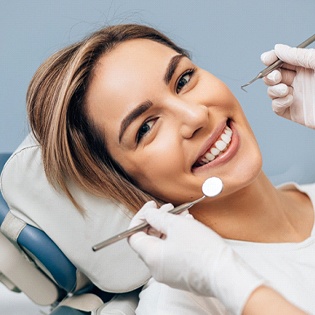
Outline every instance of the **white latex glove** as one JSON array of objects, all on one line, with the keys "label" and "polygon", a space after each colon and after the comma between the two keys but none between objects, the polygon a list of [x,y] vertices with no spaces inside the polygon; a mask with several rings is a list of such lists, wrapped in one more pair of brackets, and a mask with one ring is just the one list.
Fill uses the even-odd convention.
[{"label": "white latex glove", "polygon": [[154,202],[149,202],[138,212],[131,222],[130,228],[146,221],[156,230],[153,236],[140,231],[129,238],[130,245],[144,261],[150,270],[152,275],[157,281],[162,282],[172,287],[193,292],[200,295],[217,297],[229,310],[236,314],[241,314],[244,306],[251,293],[264,282],[230,247],[220,236],[204,225],[190,217],[179,215],[175,215],[165,212],[170,210],[172,206],[166,205],[157,210]]},{"label": "white latex glove", "polygon": [[272,72],[264,78],[265,83],[269,85],[268,94],[272,101],[272,107],[275,113],[286,118],[311,128],[315,128],[315,49],[292,48],[281,44],[276,44],[274,50],[261,54],[261,59],[264,64],[268,66],[278,58],[286,63],[282,67]]}]

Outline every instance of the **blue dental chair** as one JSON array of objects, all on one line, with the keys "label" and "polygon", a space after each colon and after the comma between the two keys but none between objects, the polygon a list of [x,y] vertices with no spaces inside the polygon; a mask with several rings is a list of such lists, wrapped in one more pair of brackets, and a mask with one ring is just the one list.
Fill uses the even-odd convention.
[{"label": "blue dental chair", "polygon": [[[22,292],[36,304],[43,306],[50,306],[51,310],[50,315],[77,315],[90,314],[101,315],[110,314],[133,315],[138,301],[138,290],[120,294],[109,293],[99,289],[87,278],[81,275],[78,282],[78,270],[74,265],[64,254],[51,238],[42,230],[26,223],[20,220],[19,235],[11,235],[5,226],[10,223],[10,210],[8,205],[0,192],[0,281],[10,290],[18,293]],[[3,169],[6,162],[12,154],[7,153],[0,153],[0,174]]]},{"label": "blue dental chair", "polygon": [[[76,315],[89,314],[87,312],[67,306],[56,306],[70,294],[75,294],[80,295],[88,293],[96,294],[105,302],[113,296],[107,293],[98,291],[93,285],[88,284],[76,293],[76,268],[49,237],[42,231],[32,226],[25,224],[18,237],[15,244],[9,241],[4,234],[0,233],[0,246],[2,254],[0,256],[0,268],[1,282],[9,289],[16,292],[23,292],[34,302],[39,305],[52,305],[52,310],[51,315]],[[10,209],[0,193],[0,225],[2,225]],[[0,156],[0,173],[10,154],[3,153]]]}]

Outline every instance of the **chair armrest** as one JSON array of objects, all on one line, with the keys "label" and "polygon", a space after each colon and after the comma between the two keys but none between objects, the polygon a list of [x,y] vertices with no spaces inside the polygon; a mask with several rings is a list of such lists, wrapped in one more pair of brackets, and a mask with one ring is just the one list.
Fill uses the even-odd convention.
[{"label": "chair armrest", "polygon": [[56,285],[50,280],[39,270],[34,266],[33,262],[30,261],[0,232],[0,246],[1,250],[0,261],[0,273],[3,273],[17,288],[25,293],[31,300],[40,305],[50,305],[58,299],[59,291]]},{"label": "chair armrest", "polygon": [[24,229],[21,232],[17,240],[18,244],[28,251],[27,252],[32,254],[48,271],[56,282],[62,288],[67,292],[72,292],[76,287],[76,268],[62,252],[52,240],[42,231],[30,225],[26,225]]}]

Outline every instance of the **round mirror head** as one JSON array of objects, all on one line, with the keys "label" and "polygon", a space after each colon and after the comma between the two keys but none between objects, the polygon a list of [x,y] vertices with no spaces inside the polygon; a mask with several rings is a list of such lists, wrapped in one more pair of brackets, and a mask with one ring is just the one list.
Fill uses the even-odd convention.
[{"label": "round mirror head", "polygon": [[204,182],[202,186],[202,190],[205,196],[210,197],[214,197],[221,193],[221,192],[223,189],[223,183],[221,179],[217,177],[210,177]]}]

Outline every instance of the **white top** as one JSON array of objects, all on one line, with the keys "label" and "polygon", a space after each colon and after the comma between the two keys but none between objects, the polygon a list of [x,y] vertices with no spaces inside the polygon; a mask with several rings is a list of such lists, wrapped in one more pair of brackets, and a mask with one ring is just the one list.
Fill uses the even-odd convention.
[{"label": "white top", "polygon": [[[246,261],[261,275],[269,282],[271,286],[279,292],[292,303],[304,310],[313,314],[315,313],[315,230],[313,226],[311,236],[302,242],[298,243],[256,243],[240,241],[226,240],[241,257]],[[229,314],[218,300],[213,298],[197,296],[191,293],[170,288],[151,279],[141,292],[139,305],[137,309],[137,315],[195,315],[216,315]],[[315,184],[305,185],[300,186],[293,184],[289,184],[281,187],[281,189],[289,189],[296,188],[306,193],[310,198],[315,210]]]}]

